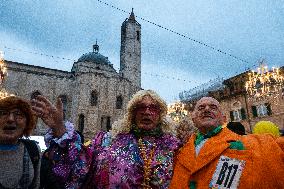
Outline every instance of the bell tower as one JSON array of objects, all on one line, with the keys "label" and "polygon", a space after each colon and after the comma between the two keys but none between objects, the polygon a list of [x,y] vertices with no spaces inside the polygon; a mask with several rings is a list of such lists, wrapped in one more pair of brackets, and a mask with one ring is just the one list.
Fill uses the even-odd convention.
[{"label": "bell tower", "polygon": [[135,20],[135,16],[132,8],[132,11],[128,19],[127,19],[122,23],[121,30],[121,38],[120,59],[120,73],[122,77],[126,78],[131,81],[134,85],[140,88],[141,88],[141,25]]}]

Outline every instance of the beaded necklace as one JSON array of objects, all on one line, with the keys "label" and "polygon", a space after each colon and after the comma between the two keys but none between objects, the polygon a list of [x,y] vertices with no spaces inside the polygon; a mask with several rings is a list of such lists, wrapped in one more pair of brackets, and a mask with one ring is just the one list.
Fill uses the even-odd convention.
[{"label": "beaded necklace", "polygon": [[151,164],[154,158],[154,156],[156,148],[156,144],[153,144],[153,146],[150,150],[150,152],[148,155],[146,149],[146,145],[144,143],[141,138],[139,138],[138,143],[139,151],[140,155],[142,158],[144,162],[143,168],[144,174],[143,172],[143,177],[144,179],[142,185],[143,189],[151,189],[150,183],[151,169]]}]

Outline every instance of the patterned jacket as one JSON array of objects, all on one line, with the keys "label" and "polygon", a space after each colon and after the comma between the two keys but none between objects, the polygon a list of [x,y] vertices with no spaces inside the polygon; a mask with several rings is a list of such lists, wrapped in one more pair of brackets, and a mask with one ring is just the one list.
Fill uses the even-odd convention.
[{"label": "patterned jacket", "polygon": [[[143,169],[144,161],[139,152],[137,141],[133,134],[130,133],[117,135],[113,140],[110,133],[100,132],[94,138],[91,145],[87,147],[82,145],[78,136],[70,124],[67,128],[68,132],[59,139],[54,138],[49,133],[46,138],[50,151],[49,158],[54,162],[53,171],[60,182],[65,183],[65,188],[138,188],[142,188],[144,170]],[[144,137],[143,141],[146,147],[146,153],[149,154],[149,149],[152,149],[154,143],[156,146],[153,159],[151,161],[151,167],[150,184],[152,188],[167,188],[171,179],[173,170],[172,164],[174,156],[174,151],[178,148],[179,142],[173,135],[165,134],[160,137]]]}]

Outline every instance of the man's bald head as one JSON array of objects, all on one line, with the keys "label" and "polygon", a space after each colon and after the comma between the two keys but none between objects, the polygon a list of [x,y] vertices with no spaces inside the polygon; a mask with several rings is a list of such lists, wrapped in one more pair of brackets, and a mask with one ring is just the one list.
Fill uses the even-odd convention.
[{"label": "man's bald head", "polygon": [[201,132],[205,134],[216,127],[223,124],[225,120],[223,119],[225,118],[222,112],[220,104],[215,98],[209,97],[204,97],[197,101],[197,102],[192,115],[192,118],[195,125],[200,131]]},{"label": "man's bald head", "polygon": [[199,105],[200,104],[202,104],[205,100],[206,102],[209,101],[212,103],[213,103],[219,107],[220,107],[220,104],[215,98],[211,97],[203,97],[199,100],[198,100],[195,106],[195,107],[194,111]]}]

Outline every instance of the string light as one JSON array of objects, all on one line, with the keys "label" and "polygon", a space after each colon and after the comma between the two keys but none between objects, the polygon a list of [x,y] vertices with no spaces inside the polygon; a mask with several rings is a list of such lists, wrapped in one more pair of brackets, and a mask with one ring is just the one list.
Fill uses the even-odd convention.
[{"label": "string light", "polygon": [[[197,40],[185,35],[173,30],[156,23],[146,19],[142,17],[140,17],[136,15],[136,18],[138,18],[146,22],[156,26],[160,28],[168,31],[175,34],[188,39],[194,42],[199,44],[216,51],[216,52],[221,53],[225,55],[227,55],[233,58],[243,62],[245,63],[249,63],[250,64],[249,62],[240,58],[236,56],[226,52],[222,50],[209,45],[201,41]],[[191,83],[193,81],[187,81],[187,80],[176,77],[169,76],[156,74],[147,73],[143,72],[144,73],[151,76],[165,78],[170,79],[187,82]],[[42,56],[43,56],[60,59],[65,60],[73,61],[75,62],[77,61],[72,59],[61,57],[48,55],[46,54],[34,52],[27,52],[30,53],[36,54]],[[100,0],[96,0],[100,3],[105,4],[105,5],[122,12],[125,13],[130,14],[130,12],[126,11],[111,4]],[[16,50],[16,49],[6,47],[4,47],[12,50]]]},{"label": "string light", "polygon": [[269,98],[274,101],[279,98],[278,97],[283,87],[284,82],[284,78],[283,77],[280,73],[279,68],[276,68],[272,67],[272,70],[269,70],[264,61],[265,60],[261,60],[257,69],[257,71],[252,70],[252,71],[248,73],[248,80],[245,84],[245,87],[250,101],[251,100],[256,101],[260,101]]},{"label": "string light", "polygon": [[[217,89],[218,88],[220,88],[220,83],[222,83],[224,79],[225,78],[221,78],[221,82],[219,77],[204,83],[199,86],[189,90],[190,91],[185,91],[180,93],[180,97],[183,101],[191,99],[194,96],[199,96],[204,93],[205,90],[206,92],[209,87],[210,89],[211,90],[216,85],[218,85]],[[42,53],[35,52],[29,51],[25,51],[21,49],[12,48],[5,46],[3,47],[9,50],[18,51],[19,51],[37,55],[49,57],[55,59],[69,60],[70,61],[77,62],[77,60],[72,59],[68,58],[55,56]],[[182,82],[192,83],[192,81],[188,80],[163,74],[163,75],[155,73],[155,74],[148,72],[144,72],[142,73],[150,76],[155,77],[165,78],[171,80],[184,81]],[[83,66],[87,68],[93,69],[93,67]],[[246,70],[244,71],[251,69],[248,67],[244,69]],[[130,67],[124,66],[124,68],[128,68]],[[255,63],[252,67],[256,66],[256,64]],[[138,69],[132,68],[130,68],[136,70]],[[92,73],[90,72],[85,72],[88,73]]]},{"label": "string light", "polygon": [[[5,46],[4,47],[4,48],[9,50],[23,52],[37,55],[42,56],[49,57],[55,59],[59,59],[66,60],[74,62],[77,62],[77,60],[72,59],[68,58],[55,56],[42,53],[35,52],[29,51],[25,51],[21,49],[12,48]],[[143,72],[143,74],[149,75],[153,77],[157,77],[164,78],[172,80],[183,81],[183,82],[192,83],[192,81],[180,78],[167,75],[163,74],[163,75],[155,73],[156,74],[153,74],[149,72]],[[124,65],[124,69],[125,68],[131,69],[137,71],[137,69],[136,68],[132,68]],[[83,66],[86,67],[94,69],[93,68],[93,67]],[[56,62],[58,62],[57,60]]]},{"label": "string light", "polygon": [[218,77],[214,79],[202,84],[187,91],[182,91],[184,92],[179,93],[179,97],[181,101],[190,101],[195,100],[201,97],[208,95],[208,94],[210,91],[214,91],[225,88],[223,84],[224,78],[223,78]]},{"label": "string light", "polygon": [[0,84],[2,85],[7,75],[6,66],[5,68],[4,59],[4,54],[1,50],[0,53]]},{"label": "string light", "polygon": [[[207,48],[211,49],[219,53],[226,55],[235,59],[242,62],[250,64],[251,63],[247,61],[232,54],[226,52],[222,50],[209,45],[201,41],[197,40],[185,35],[173,30],[155,23],[146,19],[142,18],[144,17],[140,17],[136,15],[135,16],[135,17],[140,19],[151,24],[156,26],[160,28],[168,31],[172,33],[182,37],[190,40],[201,45],[206,47]],[[97,0],[98,2],[106,5],[122,12],[130,14],[132,14],[122,9],[105,2],[100,0]]]}]

